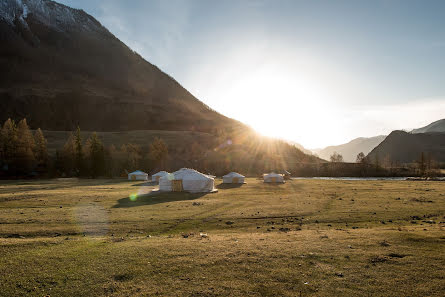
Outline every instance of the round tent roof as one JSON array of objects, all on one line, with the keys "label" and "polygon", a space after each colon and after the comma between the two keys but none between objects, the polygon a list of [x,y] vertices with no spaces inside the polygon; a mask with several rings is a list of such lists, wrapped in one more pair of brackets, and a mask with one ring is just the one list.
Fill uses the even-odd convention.
[{"label": "round tent roof", "polygon": [[170,173],[167,172],[165,171],[160,171],[155,174],[152,175],[154,176],[163,176]]},{"label": "round tent roof", "polygon": [[174,179],[191,180],[205,180],[212,179],[212,178],[208,176],[193,169],[183,168],[166,176],[170,179]]},{"label": "round tent roof", "polygon": [[238,173],[234,172],[231,172],[227,174],[222,177],[237,177],[241,178],[246,177]]},{"label": "round tent roof", "polygon": [[132,175],[148,175],[148,174],[139,170],[137,170],[128,174]]},{"label": "round tent roof", "polygon": [[282,177],[282,174],[278,174],[274,172],[268,174],[264,174],[264,177]]}]

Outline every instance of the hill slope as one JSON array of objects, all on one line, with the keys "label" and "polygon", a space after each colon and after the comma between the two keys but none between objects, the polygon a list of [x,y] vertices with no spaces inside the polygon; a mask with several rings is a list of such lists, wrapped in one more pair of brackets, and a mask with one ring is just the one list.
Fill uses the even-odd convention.
[{"label": "hill slope", "polygon": [[334,146],[329,146],[323,149],[319,150],[313,150],[321,159],[329,160],[330,156],[335,152],[340,153],[343,157],[345,162],[355,162],[358,153],[362,152],[366,155],[374,148],[384,140],[386,136],[382,135],[368,138],[357,138],[345,144]]},{"label": "hill slope", "polygon": [[392,162],[407,163],[412,163],[419,160],[422,152],[427,156],[430,156],[432,160],[439,162],[445,162],[445,133],[425,133],[413,134],[402,131],[393,131],[387,136],[385,140],[372,150],[368,156],[372,161],[377,157],[381,160],[388,157]]},{"label": "hill slope", "polygon": [[10,117],[17,119],[26,117],[33,127],[39,127],[46,130],[73,130],[79,123],[83,130],[112,131],[139,130],[149,129],[158,130],[195,130],[207,132],[216,127],[236,126],[241,124],[223,116],[212,110],[193,96],[173,79],[130,49],[113,35],[94,18],[81,10],[76,10],[49,0],[3,0],[0,4],[0,91],[0,122]]},{"label": "hill slope", "polygon": [[445,132],[445,119],[441,119],[441,120],[436,121],[424,127],[412,130],[411,133],[419,133],[438,132]]}]

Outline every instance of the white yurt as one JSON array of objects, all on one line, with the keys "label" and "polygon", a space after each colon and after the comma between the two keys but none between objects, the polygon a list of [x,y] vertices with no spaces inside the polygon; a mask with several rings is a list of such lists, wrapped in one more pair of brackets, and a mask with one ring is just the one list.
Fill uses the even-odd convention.
[{"label": "white yurt", "polygon": [[138,170],[128,174],[128,180],[144,180],[144,181],[148,180],[148,174],[144,172]]},{"label": "white yurt", "polygon": [[263,175],[264,181],[264,182],[269,183],[284,183],[284,176],[282,174],[278,174],[273,172],[272,173],[266,174]]},{"label": "white yurt", "polygon": [[243,184],[244,182],[245,176],[242,175],[238,173],[234,172],[231,172],[223,176],[223,183],[232,183],[236,184],[238,183]]},{"label": "white yurt", "polygon": [[159,182],[159,179],[164,176],[168,175],[169,173],[165,171],[161,171],[157,173],[152,175],[152,181],[155,182]]},{"label": "white yurt", "polygon": [[184,168],[164,176],[159,179],[159,191],[169,191],[180,192],[184,191],[193,193],[208,192],[213,192],[217,190],[214,187],[214,179],[193,169]]}]

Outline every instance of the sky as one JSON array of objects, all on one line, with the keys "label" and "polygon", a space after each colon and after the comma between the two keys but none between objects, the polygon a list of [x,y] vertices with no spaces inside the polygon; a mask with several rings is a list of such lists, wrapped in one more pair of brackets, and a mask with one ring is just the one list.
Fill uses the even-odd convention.
[{"label": "sky", "polygon": [[173,77],[196,97],[220,113],[243,122],[265,135],[295,141],[308,148],[318,148],[345,143],[357,137],[368,137],[386,134],[398,129],[408,130],[420,127],[445,117],[445,0],[418,1],[404,0],[345,1],[251,0],[131,0],[58,0],[63,4],[84,10],[95,17],[116,36],[148,61]]}]

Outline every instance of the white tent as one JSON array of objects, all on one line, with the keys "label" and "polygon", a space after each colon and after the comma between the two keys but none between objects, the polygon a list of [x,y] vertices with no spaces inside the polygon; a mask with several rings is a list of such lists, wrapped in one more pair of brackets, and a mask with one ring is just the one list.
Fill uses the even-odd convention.
[{"label": "white tent", "polygon": [[264,182],[269,183],[284,183],[284,176],[282,174],[278,174],[273,172],[272,173],[266,174],[263,175],[264,181]]},{"label": "white tent", "polygon": [[223,176],[223,183],[236,183],[234,184],[240,183],[240,184],[244,183],[245,176],[242,175],[238,173],[235,172],[231,172]]},{"label": "white tent", "polygon": [[152,175],[152,181],[155,182],[159,182],[159,179],[164,176],[168,175],[169,173],[165,171],[161,171],[157,173]]},{"label": "white tent", "polygon": [[148,174],[144,172],[138,170],[128,174],[128,180],[148,180]]},{"label": "white tent", "polygon": [[212,192],[216,191],[214,187],[214,179],[193,169],[184,168],[164,176],[159,179],[159,191],[173,191],[177,192],[184,191],[195,193],[202,192]]}]

